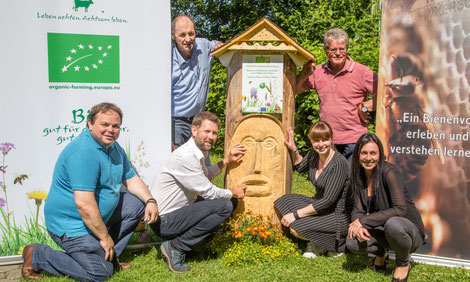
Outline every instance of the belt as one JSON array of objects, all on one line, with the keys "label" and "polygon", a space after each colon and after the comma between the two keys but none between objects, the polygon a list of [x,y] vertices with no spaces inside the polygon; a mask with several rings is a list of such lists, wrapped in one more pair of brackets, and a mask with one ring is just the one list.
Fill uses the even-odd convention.
[{"label": "belt", "polygon": [[185,121],[191,123],[192,123],[194,116],[190,116],[192,117],[171,117],[175,120],[180,120]]}]

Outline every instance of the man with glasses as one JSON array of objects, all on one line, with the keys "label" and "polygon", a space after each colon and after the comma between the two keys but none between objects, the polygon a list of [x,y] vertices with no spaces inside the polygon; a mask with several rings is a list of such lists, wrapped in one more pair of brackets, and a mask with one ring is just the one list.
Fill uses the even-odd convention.
[{"label": "man with glasses", "polygon": [[[326,63],[316,68],[314,59],[307,63],[297,77],[297,89],[296,93],[311,89],[315,89],[318,95],[320,102],[320,110],[319,108],[320,119],[329,123],[333,130],[333,141],[337,150],[341,153],[351,162],[354,145],[359,137],[363,134],[367,132],[367,119],[370,111],[374,111],[376,104],[377,82],[377,75],[373,73],[371,69],[355,61],[347,55],[349,44],[349,38],[347,33],[343,29],[335,28],[327,31],[324,36],[324,49],[329,59]],[[368,93],[373,94],[374,98],[366,101]]]}]

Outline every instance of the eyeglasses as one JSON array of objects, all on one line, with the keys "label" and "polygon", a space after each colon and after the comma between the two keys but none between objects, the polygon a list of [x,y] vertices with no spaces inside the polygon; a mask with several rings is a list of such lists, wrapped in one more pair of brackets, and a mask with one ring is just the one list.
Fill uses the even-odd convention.
[{"label": "eyeglasses", "polygon": [[339,50],[341,52],[339,53],[344,53],[346,52],[346,48],[329,48],[328,51],[332,53],[337,53],[335,52]]}]

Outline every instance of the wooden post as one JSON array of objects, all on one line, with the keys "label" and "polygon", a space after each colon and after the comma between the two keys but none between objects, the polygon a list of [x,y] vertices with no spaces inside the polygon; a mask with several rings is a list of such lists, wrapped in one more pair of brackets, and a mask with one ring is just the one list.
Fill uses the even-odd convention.
[{"label": "wooden post", "polygon": [[[274,209],[273,202],[282,195],[291,192],[292,184],[292,162],[288,150],[284,144],[284,140],[287,136],[287,129],[294,126],[296,75],[296,69],[313,58],[312,54],[299,45],[267,18],[264,18],[247,30],[212,53],[218,57],[227,68],[227,85],[225,143],[224,149],[226,153],[237,143],[243,144],[247,149],[245,156],[238,162],[227,167],[225,177],[225,187],[230,188],[247,185],[245,198],[239,202],[236,212],[245,212],[249,210],[261,214],[273,222],[280,222]],[[245,55],[257,55],[261,58],[276,58],[276,64],[283,64],[282,77],[282,114],[271,109],[274,113],[242,114],[243,60]],[[261,82],[259,87],[265,89],[262,75]],[[275,83],[279,79],[270,77],[270,81]],[[270,100],[272,105],[277,105],[280,94],[275,103]],[[266,87],[273,96],[274,91]]]}]

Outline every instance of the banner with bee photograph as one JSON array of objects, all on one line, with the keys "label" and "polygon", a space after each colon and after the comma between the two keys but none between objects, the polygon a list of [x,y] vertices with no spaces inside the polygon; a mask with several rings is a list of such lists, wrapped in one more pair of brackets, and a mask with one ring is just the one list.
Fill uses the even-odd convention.
[{"label": "banner with bee photograph", "polygon": [[170,48],[171,44],[170,23],[170,1],[76,0],[18,0],[8,2],[0,19],[2,44],[0,44],[0,82],[1,88],[0,117],[0,223],[0,257],[21,254],[23,246],[30,243],[50,244],[52,240],[45,230],[43,209],[52,180],[55,163],[60,153],[66,146],[86,129],[88,113],[93,105],[103,102],[113,102],[123,110],[123,116],[118,143],[148,186],[160,164],[170,153],[171,144],[170,101]]},{"label": "banner with bee photograph", "polygon": [[421,214],[427,232],[427,244],[420,248],[418,252],[433,255],[466,259],[470,259],[470,167],[470,1],[433,1],[427,0],[405,1],[389,0],[383,2],[377,118],[377,133],[384,144],[386,158],[401,170],[408,188],[413,196],[416,205]]}]

